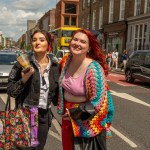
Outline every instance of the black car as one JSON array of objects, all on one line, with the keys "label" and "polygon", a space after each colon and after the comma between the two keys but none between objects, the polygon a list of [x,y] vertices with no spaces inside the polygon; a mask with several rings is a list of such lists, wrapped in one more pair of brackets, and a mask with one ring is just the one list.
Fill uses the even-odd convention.
[{"label": "black car", "polygon": [[140,80],[144,82],[150,83],[150,50],[136,50],[138,51],[134,51],[130,56],[127,62],[125,69],[125,76],[126,82],[132,83],[136,79]]}]

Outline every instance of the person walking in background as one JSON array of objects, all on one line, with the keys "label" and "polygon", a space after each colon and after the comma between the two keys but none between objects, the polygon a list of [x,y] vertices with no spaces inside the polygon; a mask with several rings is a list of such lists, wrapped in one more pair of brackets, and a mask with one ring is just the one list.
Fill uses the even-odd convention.
[{"label": "person walking in background", "polygon": [[21,107],[22,105],[27,106],[37,106],[38,108],[38,123],[39,121],[38,130],[38,134],[39,146],[35,149],[38,150],[43,150],[45,145],[48,133],[49,127],[51,123],[51,110],[50,112],[51,100],[56,106],[57,104],[58,97],[57,97],[59,73],[59,65],[48,57],[47,52],[48,50],[49,52],[49,47],[51,44],[51,39],[49,33],[43,30],[37,30],[32,34],[31,39],[33,51],[33,55],[29,57],[30,62],[31,66],[30,70],[26,73],[24,73],[22,68],[20,64],[17,62],[13,67],[10,73],[8,81],[7,93],[11,96],[15,98],[16,102],[16,107]]},{"label": "person walking in background", "polygon": [[119,50],[115,49],[112,54],[112,66],[113,68],[115,64],[115,68],[117,71],[118,67],[118,51]]},{"label": "person walking in background", "polygon": [[122,71],[124,71],[127,61],[128,57],[128,53],[127,50],[124,50],[122,56],[122,60],[123,64],[121,68]]},{"label": "person walking in background", "polygon": [[[114,113],[114,108],[112,99],[106,79],[106,75],[108,74],[108,67],[106,63],[104,54],[100,49],[99,45],[96,39],[92,33],[88,30],[84,29],[79,30],[75,31],[72,38],[69,46],[71,54],[63,58],[60,62],[62,68],[60,77],[59,82],[59,93],[58,106],[57,110],[59,115],[62,115],[62,142],[63,150],[106,150],[106,137],[111,137],[111,133],[109,129],[111,125],[113,119]],[[107,136],[105,135],[107,130]]]},{"label": "person walking in background", "polygon": [[112,56],[112,52],[110,51],[109,51],[106,58],[106,61],[108,65],[109,69],[111,69]]}]

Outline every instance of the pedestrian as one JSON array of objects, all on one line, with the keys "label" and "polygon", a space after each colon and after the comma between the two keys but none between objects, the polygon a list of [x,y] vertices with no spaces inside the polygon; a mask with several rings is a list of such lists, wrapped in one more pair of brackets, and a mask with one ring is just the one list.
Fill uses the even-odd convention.
[{"label": "pedestrian", "polygon": [[117,71],[118,67],[118,52],[117,48],[113,51],[112,56],[112,66],[113,68],[115,64],[115,68]]},{"label": "pedestrian", "polygon": [[110,51],[109,51],[106,58],[106,61],[108,65],[109,69],[111,69],[112,56],[112,52]]},{"label": "pedestrian", "polygon": [[63,150],[106,150],[106,129],[107,131],[107,136],[111,136],[111,133],[109,129],[110,125],[111,125],[114,113],[114,109],[112,99],[107,83],[105,76],[108,72],[108,67],[106,63],[104,54],[100,49],[99,45],[96,39],[92,33],[88,30],[84,29],[79,30],[75,31],[71,40],[69,48],[71,53],[63,58],[60,62],[62,68],[59,83],[58,114],[62,115],[62,142]]},{"label": "pedestrian", "polygon": [[122,58],[122,62],[123,64],[121,68],[121,71],[125,71],[123,70],[125,69],[128,57],[128,53],[127,50],[123,50]]},{"label": "pedestrian", "polygon": [[48,57],[47,52],[48,50],[49,52],[49,48],[51,41],[51,39],[49,33],[44,30],[36,30],[31,36],[31,41],[33,52],[33,53],[29,58],[31,66],[30,70],[26,73],[23,72],[21,65],[17,62],[13,67],[10,73],[8,81],[7,93],[11,96],[15,98],[16,102],[16,107],[20,107],[21,105],[26,106],[37,106],[38,108],[38,123],[39,121],[38,130],[38,134],[39,146],[35,149],[38,150],[43,150],[45,145],[49,129],[51,122],[51,115],[52,115],[50,110],[51,104],[51,100],[56,106],[58,100],[57,96],[59,73],[59,65],[53,60]]}]

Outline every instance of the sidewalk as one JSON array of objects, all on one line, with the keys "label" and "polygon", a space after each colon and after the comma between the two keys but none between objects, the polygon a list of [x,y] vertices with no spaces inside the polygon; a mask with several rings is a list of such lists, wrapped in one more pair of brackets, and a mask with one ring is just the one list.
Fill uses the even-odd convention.
[{"label": "sidewalk", "polygon": [[121,68],[116,69],[114,68],[109,71],[111,73],[115,73],[124,75],[126,73],[123,71],[121,71]]}]

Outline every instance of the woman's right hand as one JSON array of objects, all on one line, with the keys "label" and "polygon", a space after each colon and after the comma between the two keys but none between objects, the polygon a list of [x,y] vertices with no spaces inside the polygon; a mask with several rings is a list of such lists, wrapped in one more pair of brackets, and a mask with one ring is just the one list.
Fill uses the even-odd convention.
[{"label": "woman's right hand", "polygon": [[23,84],[24,82],[25,84],[34,72],[34,68],[32,66],[29,71],[27,73],[21,72]]}]

